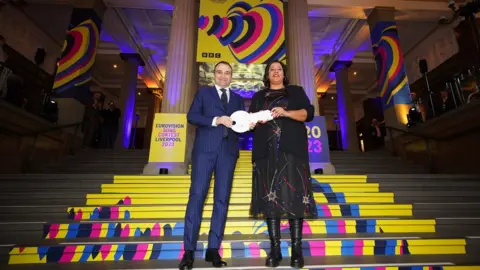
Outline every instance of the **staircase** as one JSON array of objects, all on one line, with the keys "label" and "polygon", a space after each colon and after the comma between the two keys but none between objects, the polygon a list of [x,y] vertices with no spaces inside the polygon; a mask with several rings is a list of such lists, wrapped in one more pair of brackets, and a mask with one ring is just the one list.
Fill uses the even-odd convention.
[{"label": "staircase", "polygon": [[[183,219],[188,198],[189,176],[148,175],[121,175],[111,176],[99,174],[39,174],[35,175],[0,175],[0,269],[153,269],[176,269],[182,255]],[[368,176],[364,175],[313,175],[312,179],[320,218],[316,220],[307,220],[304,224],[304,242],[303,246],[307,269],[359,269],[363,270],[396,269],[406,270],[427,269],[460,269],[471,270],[480,269],[480,183],[478,176],[411,174],[379,174]],[[251,187],[251,152],[242,151],[235,175],[224,240],[221,252],[228,262],[228,269],[262,269],[269,246],[266,223],[248,218]],[[205,252],[213,199],[211,191],[207,198],[194,268],[212,268],[200,258]],[[288,268],[290,246],[288,222],[282,222],[282,252],[285,257],[280,268]]]},{"label": "staircase", "polygon": [[353,153],[340,151],[331,151],[330,156],[331,162],[335,167],[337,174],[422,174],[429,173],[427,169],[419,165],[413,164],[412,162],[404,160],[399,157],[395,157],[389,152],[383,149],[382,150],[378,150],[366,152]]},{"label": "staircase", "polygon": [[85,149],[80,151],[74,156],[66,157],[62,162],[44,167],[43,173],[68,174],[139,174],[143,172],[144,166],[148,163],[149,149],[124,149],[120,150],[102,149]]},{"label": "staircase", "polygon": [[[67,157],[59,163],[47,166],[43,170],[44,173],[65,174],[107,174],[124,175],[141,174],[145,165],[148,161],[149,149],[123,150],[96,149],[90,150],[81,151],[72,157]],[[330,152],[331,163],[335,166],[337,174],[424,174],[428,171],[421,166],[412,163],[393,156],[385,150],[377,150],[379,151],[356,153],[337,151]]]}]

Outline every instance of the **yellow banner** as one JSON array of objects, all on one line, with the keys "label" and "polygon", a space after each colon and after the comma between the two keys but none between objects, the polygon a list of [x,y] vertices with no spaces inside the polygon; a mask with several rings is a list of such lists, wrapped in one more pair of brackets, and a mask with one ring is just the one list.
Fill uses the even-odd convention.
[{"label": "yellow banner", "polygon": [[156,113],[154,119],[152,131],[151,142],[149,157],[149,162],[184,162],[186,143],[187,121],[186,114],[175,114],[167,113],[169,114]]},{"label": "yellow banner", "polygon": [[232,63],[255,64],[263,64],[273,60],[285,61],[286,55],[285,31],[283,3],[279,0],[247,0],[243,1],[231,0],[201,0],[200,5],[200,15],[198,23],[197,62],[211,62],[226,61]]}]

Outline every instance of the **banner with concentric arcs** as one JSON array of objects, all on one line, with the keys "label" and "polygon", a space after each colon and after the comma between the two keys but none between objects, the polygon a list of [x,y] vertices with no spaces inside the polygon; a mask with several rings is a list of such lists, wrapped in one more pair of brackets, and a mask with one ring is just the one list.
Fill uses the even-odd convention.
[{"label": "banner with concentric arcs", "polygon": [[386,21],[382,21],[375,24],[375,25],[371,32],[371,37],[372,47],[376,63],[378,91],[382,100],[383,108],[386,109],[395,105],[407,105],[408,110],[411,103],[410,90],[404,65],[403,54],[401,50],[398,32],[395,22]]},{"label": "banner with concentric arcs", "polygon": [[198,24],[197,62],[217,62],[223,60],[231,63],[250,64],[263,64],[273,60],[279,60],[285,63],[286,55],[285,30],[283,2],[280,0],[246,0],[242,1],[234,0],[201,0]]},{"label": "banner with concentric arcs", "polygon": [[68,96],[73,95],[76,87],[81,86],[91,80],[91,69],[95,61],[96,49],[99,41],[101,22],[94,9],[75,8],[72,13],[70,24],[67,31],[61,57],[57,64],[57,71],[53,88],[56,93],[61,96]]}]

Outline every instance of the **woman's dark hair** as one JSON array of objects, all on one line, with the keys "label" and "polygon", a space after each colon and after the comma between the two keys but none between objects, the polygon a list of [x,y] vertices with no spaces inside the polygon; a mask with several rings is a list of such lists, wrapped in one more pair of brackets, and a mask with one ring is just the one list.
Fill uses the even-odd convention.
[{"label": "woman's dark hair", "polygon": [[270,86],[269,76],[269,72],[270,66],[274,63],[278,63],[281,65],[284,76],[283,83],[285,87],[290,84],[286,74],[287,72],[286,65],[278,60],[273,60],[273,61],[268,63],[265,68],[263,79],[264,86],[267,88],[271,87]]}]

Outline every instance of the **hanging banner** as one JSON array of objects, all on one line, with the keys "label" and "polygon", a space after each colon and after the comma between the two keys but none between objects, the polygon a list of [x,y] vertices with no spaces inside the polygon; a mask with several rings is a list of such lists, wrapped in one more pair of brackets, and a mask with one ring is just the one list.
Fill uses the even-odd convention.
[{"label": "hanging banner", "polygon": [[313,120],[305,123],[307,130],[309,159],[310,163],[330,163],[330,161],[328,135],[324,116],[315,116]]},{"label": "hanging banner", "polygon": [[184,162],[186,143],[187,121],[186,114],[170,114],[156,113],[154,119],[152,131],[149,158],[149,163],[154,162]]},{"label": "hanging banner", "polygon": [[407,113],[412,103],[410,95],[410,90],[407,77],[404,66],[403,53],[400,46],[398,31],[395,22],[385,21],[387,22],[382,21],[376,23],[371,32],[371,36],[372,48],[376,63],[377,69],[377,80],[379,96],[381,96],[383,108],[386,109],[393,106],[398,107],[407,107]]},{"label": "hanging banner", "polygon": [[53,89],[59,95],[65,97],[75,96],[75,88],[83,85],[91,80],[91,69],[95,61],[96,51],[99,40],[101,25],[101,21],[94,9],[80,8],[74,8],[71,17],[71,19],[64,43],[61,57],[57,64],[57,69]]},{"label": "hanging banner", "polygon": [[198,23],[197,62],[211,62],[226,61],[231,63],[254,64],[263,64],[273,60],[279,60],[285,63],[286,55],[286,50],[283,3],[281,0],[247,0],[243,1],[229,0],[200,0],[200,14]]}]

